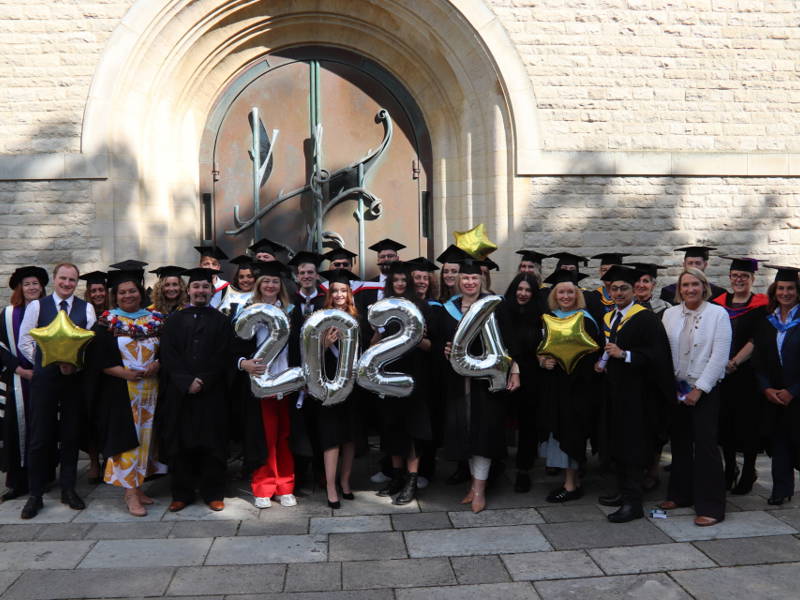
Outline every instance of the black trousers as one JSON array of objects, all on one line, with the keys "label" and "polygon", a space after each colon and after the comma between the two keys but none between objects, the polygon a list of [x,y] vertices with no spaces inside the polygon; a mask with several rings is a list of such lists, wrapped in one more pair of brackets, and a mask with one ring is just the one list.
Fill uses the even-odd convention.
[{"label": "black trousers", "polygon": [[703,393],[694,407],[681,404],[674,409],[671,437],[672,462],[667,497],[680,505],[694,505],[697,516],[707,516],[722,520],[725,515],[725,481],[722,461],[718,445],[718,429],[720,396],[716,387],[708,394]]},{"label": "black trousers", "polygon": [[59,483],[62,490],[74,489],[76,482],[79,441],[82,417],[82,374],[62,375],[54,364],[35,372],[31,384],[30,413],[29,412],[30,434],[28,446],[28,473],[29,493],[33,496],[43,496],[45,486],[50,480],[53,470],[52,449],[57,440],[60,446],[59,453],[60,476]]},{"label": "black trousers", "polygon": [[645,466],[616,462],[616,473],[618,490],[622,497],[624,503],[642,508],[643,491],[644,467]]},{"label": "black trousers", "polygon": [[527,393],[523,398],[518,390],[517,407],[517,413],[518,436],[517,449],[515,463],[516,468],[521,471],[527,471],[533,468],[537,456],[538,448],[537,432],[535,425],[535,405],[533,399]]},{"label": "black trousers", "polygon": [[778,424],[772,436],[771,443],[772,460],[771,469],[773,483],[771,495],[775,497],[789,497],[794,495],[794,470],[798,464],[798,457],[800,453],[800,446],[791,437],[788,423],[783,422]]},{"label": "black trousers", "polygon": [[169,468],[171,475],[171,489],[173,500],[189,503],[193,502],[197,491],[204,502],[220,501],[224,499],[226,475],[226,460],[209,449],[198,449],[184,450],[170,457]]}]

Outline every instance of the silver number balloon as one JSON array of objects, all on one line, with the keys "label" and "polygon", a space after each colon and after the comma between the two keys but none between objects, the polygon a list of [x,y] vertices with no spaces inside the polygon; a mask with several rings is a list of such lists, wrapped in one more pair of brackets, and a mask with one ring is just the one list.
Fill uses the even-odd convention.
[{"label": "silver number balloon", "polygon": [[[497,295],[491,295],[480,299],[471,305],[467,313],[462,317],[453,339],[450,356],[450,363],[455,372],[462,376],[482,378],[488,378],[490,383],[489,390],[495,392],[505,389],[508,372],[512,362],[503,343],[493,310],[503,299]],[[480,334],[484,350],[481,356],[470,355],[468,349],[475,337]]]},{"label": "silver number balloon", "polygon": [[268,338],[259,346],[253,358],[261,359],[268,367],[263,375],[250,375],[252,393],[259,398],[274,395],[281,399],[284,395],[303,388],[305,384],[303,369],[299,367],[290,368],[277,375],[271,376],[268,371],[271,364],[283,349],[288,341],[290,329],[289,319],[283,310],[271,304],[261,303],[249,306],[241,311],[235,322],[235,331],[238,336],[244,339],[251,339],[256,333],[258,327],[262,326],[268,328]]},{"label": "silver number balloon", "polygon": [[[322,401],[323,406],[335,405],[345,400],[351,394],[355,381],[355,369],[358,356],[358,338],[359,328],[357,320],[346,312],[336,309],[327,309],[313,312],[305,322],[301,331],[301,345],[302,363],[308,391],[314,397]],[[338,360],[336,372],[332,379],[327,378],[324,371],[324,333],[331,328],[338,330]]]},{"label": "silver number balloon", "polygon": [[252,302],[252,298],[253,292],[244,292],[239,290],[230,284],[226,289],[222,302],[218,307],[218,310],[227,316],[237,316],[247,306]]},{"label": "silver number balloon", "polygon": [[404,298],[386,298],[377,302],[370,307],[368,315],[369,322],[376,327],[384,327],[392,318],[400,321],[402,327],[399,331],[366,350],[359,361],[357,373],[357,383],[362,387],[381,396],[406,397],[413,391],[414,378],[406,374],[381,371],[384,365],[402,356],[414,348],[422,340],[424,329],[424,320],[420,311],[414,303]]}]

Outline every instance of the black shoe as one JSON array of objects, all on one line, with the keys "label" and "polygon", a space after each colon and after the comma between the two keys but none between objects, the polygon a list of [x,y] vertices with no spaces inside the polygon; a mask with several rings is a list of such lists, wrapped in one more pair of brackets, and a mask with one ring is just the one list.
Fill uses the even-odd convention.
[{"label": "black shoe", "polygon": [[328,500],[328,507],[332,509],[340,509],[341,505],[340,501],[332,501]]},{"label": "black shoe", "polygon": [[608,520],[613,523],[623,523],[632,521],[644,517],[643,510],[641,505],[623,504],[618,510],[612,513],[607,516]]},{"label": "black shoe", "polygon": [[546,501],[550,503],[561,503],[581,498],[583,495],[582,487],[578,487],[572,491],[568,491],[564,487],[551,491],[546,498]]},{"label": "black shoe", "polygon": [[417,491],[418,473],[409,473],[402,489],[398,495],[393,499],[393,504],[398,505],[404,505],[410,503],[416,498]]},{"label": "black shoe", "polygon": [[348,493],[346,493],[342,492],[342,498],[345,500],[354,500],[354,495],[352,492]]},{"label": "black shoe", "polygon": [[401,469],[393,469],[392,475],[392,479],[383,486],[377,493],[377,495],[383,497],[392,496],[400,492],[404,485],[404,478]]},{"label": "black shoe", "polygon": [[518,471],[516,477],[514,487],[514,491],[517,493],[526,493],[530,491],[531,487],[531,480],[530,475],[526,472],[522,471]]},{"label": "black shoe", "polygon": [[25,495],[29,493],[27,489],[17,489],[11,488],[1,497],[2,501],[12,500]]},{"label": "black shoe", "polygon": [[757,479],[757,474],[754,472],[750,475],[745,471],[740,478],[738,482],[729,492],[733,495],[745,495],[751,492],[753,486]]},{"label": "black shoe", "polygon": [[598,502],[600,505],[612,507],[620,507],[624,504],[623,498],[621,494],[617,493],[617,494],[602,496],[598,497]]},{"label": "black shoe", "polygon": [[86,507],[84,502],[77,494],[74,489],[68,489],[66,490],[62,490],[61,495],[61,502],[67,505],[74,510],[82,510]]},{"label": "black shoe", "polygon": [[449,485],[454,485],[466,482],[470,480],[471,478],[468,468],[464,467],[460,462],[457,468],[445,482]]},{"label": "black shoe", "polygon": [[26,520],[34,518],[43,507],[42,496],[30,496],[27,501],[20,514],[20,518]]},{"label": "black shoe", "polygon": [[776,496],[772,495],[767,501],[768,505],[779,506],[787,502],[791,502],[792,496],[786,496],[788,497],[780,496]]}]

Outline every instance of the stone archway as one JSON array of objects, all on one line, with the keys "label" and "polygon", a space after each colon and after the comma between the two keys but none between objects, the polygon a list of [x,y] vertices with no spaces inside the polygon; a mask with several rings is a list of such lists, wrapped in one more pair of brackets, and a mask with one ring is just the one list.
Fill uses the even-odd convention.
[{"label": "stone archway", "polygon": [[[197,157],[205,121],[217,96],[243,66],[276,49],[312,44],[342,48],[367,56],[397,77],[416,99],[432,135],[434,230],[441,232],[462,229],[484,221],[500,243],[519,239],[513,227],[514,173],[529,169],[538,151],[534,97],[522,63],[498,20],[480,0],[433,0],[410,5],[399,1],[285,0],[172,0],[165,3],[135,3],[111,39],[94,78],[86,110],[82,139],[83,153],[109,153],[109,179],[93,187],[101,220],[105,220],[103,250],[105,260],[138,253],[154,263],[194,261],[190,248],[199,236],[199,199]],[[450,242],[444,238],[436,240],[437,250]]]}]

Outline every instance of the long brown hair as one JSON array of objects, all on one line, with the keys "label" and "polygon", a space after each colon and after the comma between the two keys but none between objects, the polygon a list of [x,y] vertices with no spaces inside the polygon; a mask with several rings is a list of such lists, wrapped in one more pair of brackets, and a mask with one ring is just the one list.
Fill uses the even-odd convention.
[{"label": "long brown hair", "polygon": [[163,281],[169,277],[159,278],[153,286],[151,294],[152,305],[157,313],[168,314],[178,307],[185,306],[188,302],[188,295],[186,289],[186,285],[180,276],[176,276],[179,282],[180,288],[180,294],[178,298],[173,304],[168,301],[164,295],[163,288]]},{"label": "long brown hair", "polygon": [[[22,282],[20,282],[13,290],[10,299],[10,305],[16,308],[21,307],[25,305],[25,301]],[[40,299],[46,296],[45,286],[42,285],[41,288],[40,294],[37,298]]]},{"label": "long brown hair", "polygon": [[90,298],[90,291],[92,285],[104,285],[106,290],[106,294],[102,309],[104,311],[109,309],[110,299],[110,291],[107,286],[101,283],[87,283],[83,297],[86,302],[93,306],[94,306]]},{"label": "long brown hair", "polygon": [[[359,315],[358,311],[355,305],[353,293],[349,285],[346,285],[346,292],[347,292],[345,313],[346,312],[354,317],[358,317]],[[329,283],[323,307],[325,309],[334,308],[333,304],[332,291],[334,283]]]}]

